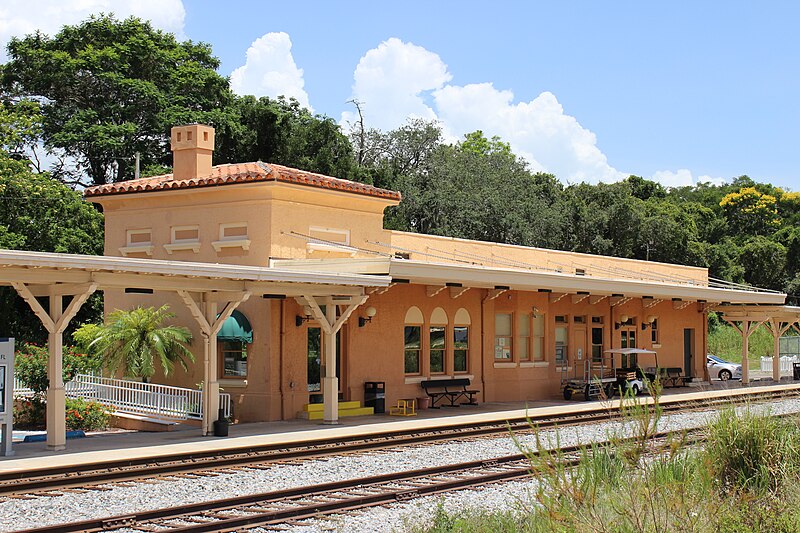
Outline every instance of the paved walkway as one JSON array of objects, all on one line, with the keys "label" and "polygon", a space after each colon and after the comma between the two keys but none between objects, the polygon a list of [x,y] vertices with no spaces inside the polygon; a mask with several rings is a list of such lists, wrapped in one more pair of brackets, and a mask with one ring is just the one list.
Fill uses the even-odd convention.
[{"label": "paved walkway", "polygon": [[[415,427],[429,428],[456,423],[467,424],[503,420],[510,418],[545,416],[563,412],[578,412],[596,409],[597,402],[551,400],[530,402],[492,402],[479,405],[423,410],[415,417],[399,417],[384,415],[342,418],[339,425],[323,425],[318,421],[296,420],[231,425],[228,437],[201,436],[198,427],[179,425],[173,431],[152,433],[123,431],[88,434],[86,438],[68,439],[66,450],[50,451],[43,442],[13,444],[15,455],[11,457],[0,457],[0,472],[23,471],[47,466],[84,464],[113,459],[163,456],[190,451],[204,452],[273,444],[289,444],[305,441],[374,434],[394,430],[400,431]],[[755,382],[744,388],[739,382],[699,382],[689,387],[664,390],[663,402],[698,398],[710,394],[715,396],[742,394],[746,388],[762,387],[774,387],[800,389],[800,383],[784,382],[777,386],[771,381]]]}]

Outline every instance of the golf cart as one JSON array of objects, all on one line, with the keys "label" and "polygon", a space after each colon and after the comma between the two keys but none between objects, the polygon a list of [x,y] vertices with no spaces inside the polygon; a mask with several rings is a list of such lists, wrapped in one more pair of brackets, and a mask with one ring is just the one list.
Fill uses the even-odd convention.
[{"label": "golf cart", "polygon": [[[614,366],[616,377],[616,381],[613,391],[621,390],[624,391],[630,390],[634,396],[635,396],[647,390],[647,384],[655,381],[657,375],[662,374],[662,370],[658,364],[657,352],[650,350],[639,348],[614,348],[603,352],[612,356],[612,365]],[[640,355],[653,356],[654,365],[643,368],[639,363],[638,359]],[[613,359],[617,354],[621,357],[619,366],[613,365]]]}]

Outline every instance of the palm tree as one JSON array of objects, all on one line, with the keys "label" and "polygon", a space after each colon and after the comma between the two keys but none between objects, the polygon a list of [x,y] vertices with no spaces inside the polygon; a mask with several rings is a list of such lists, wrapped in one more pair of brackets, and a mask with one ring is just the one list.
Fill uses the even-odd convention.
[{"label": "palm tree", "polygon": [[119,310],[115,311],[108,316],[108,322],[98,328],[90,347],[103,355],[105,366],[112,372],[122,369],[126,376],[140,377],[146,382],[155,374],[155,360],[160,363],[165,375],[170,375],[177,361],[185,370],[189,370],[185,360],[194,361],[194,356],[187,346],[193,340],[188,328],[177,326],[162,326],[163,322],[176,316],[169,311],[168,304],[156,309],[152,307],[138,307],[129,311]]}]

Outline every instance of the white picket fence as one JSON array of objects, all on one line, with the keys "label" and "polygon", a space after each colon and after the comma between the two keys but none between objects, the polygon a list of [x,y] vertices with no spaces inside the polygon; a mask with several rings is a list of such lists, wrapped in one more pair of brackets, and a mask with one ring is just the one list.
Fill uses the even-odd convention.
[{"label": "white picket fence", "polygon": [[[780,356],[780,373],[785,373],[792,374],[793,370],[793,364],[799,362],[800,362],[800,358],[796,356]],[[773,357],[761,357],[760,362],[760,370],[763,372],[773,372]]]},{"label": "white picket fence", "polygon": [[[171,419],[188,420],[202,420],[203,390],[184,388],[84,374],[77,374],[72,381],[65,384],[65,395],[70,398],[80,398],[113,407],[117,412]],[[231,399],[229,394],[220,392],[220,405],[226,417],[231,416]],[[33,392],[15,379],[14,396],[29,396]]]}]

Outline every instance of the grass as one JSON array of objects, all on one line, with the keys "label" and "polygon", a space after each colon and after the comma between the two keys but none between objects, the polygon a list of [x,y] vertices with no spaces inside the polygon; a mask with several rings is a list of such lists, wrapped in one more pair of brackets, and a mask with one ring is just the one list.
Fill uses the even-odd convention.
[{"label": "grass", "polygon": [[[721,324],[708,334],[708,352],[734,363],[742,363],[742,338],[740,333],[730,325]],[[748,360],[750,368],[760,369],[760,358],[774,355],[774,341],[770,332],[765,327],[759,327],[751,336],[749,342],[749,355]]]},{"label": "grass", "polygon": [[632,400],[624,414],[634,431],[634,439],[628,440],[612,436],[611,444],[588,446],[581,451],[579,465],[573,469],[560,465],[561,453],[546,446],[538,435],[533,449],[521,448],[530,457],[532,474],[536,482],[529,497],[517,510],[494,513],[483,511],[448,513],[440,506],[428,527],[412,530],[420,533],[481,532],[665,532],[800,532],[800,427],[795,419],[776,418],[745,409],[739,414],[731,407],[720,412],[707,428],[707,439],[702,446],[688,448],[680,437],[656,447],[644,437],[655,432],[660,416],[660,406],[649,407]]}]

